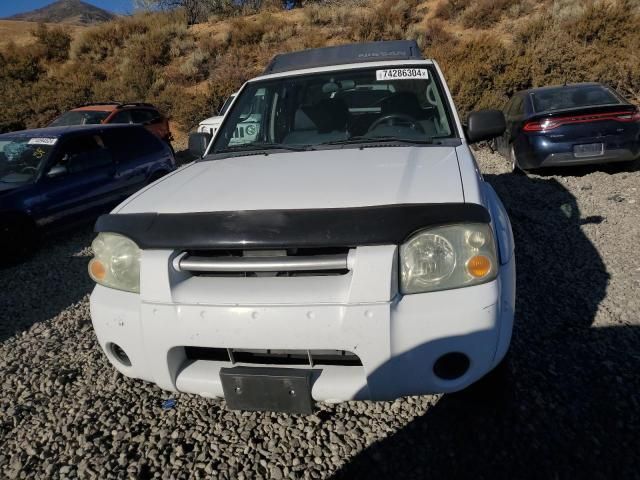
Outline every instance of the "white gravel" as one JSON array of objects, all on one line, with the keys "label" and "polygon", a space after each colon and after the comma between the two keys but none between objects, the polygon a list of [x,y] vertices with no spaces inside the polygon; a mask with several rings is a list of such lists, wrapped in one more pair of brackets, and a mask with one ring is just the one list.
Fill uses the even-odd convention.
[{"label": "white gravel", "polygon": [[[478,478],[640,478],[640,247],[640,172],[637,167],[596,167],[550,171],[528,176],[506,174],[506,161],[484,149],[476,154],[482,169],[509,209],[516,237],[518,272],[517,322],[511,353],[511,372],[501,385],[498,381],[454,395],[409,398],[391,402],[352,402],[336,406],[321,405],[314,416],[298,417],[281,414],[228,412],[223,403],[188,395],[171,395],[150,384],[120,376],[108,363],[96,344],[89,318],[88,297],[92,285],[85,272],[92,232],[86,229],[66,238],[52,240],[24,264],[0,270],[0,478],[339,478],[444,478],[472,476]],[[160,406],[166,398],[176,398],[176,407],[165,412]]]}]

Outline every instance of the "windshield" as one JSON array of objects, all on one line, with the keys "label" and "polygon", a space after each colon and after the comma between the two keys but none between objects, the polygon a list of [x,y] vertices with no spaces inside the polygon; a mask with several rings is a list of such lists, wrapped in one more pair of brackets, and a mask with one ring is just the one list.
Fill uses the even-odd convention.
[{"label": "windshield", "polygon": [[99,124],[109,116],[109,112],[99,111],[70,111],[62,115],[53,121],[49,126],[71,126],[76,125]]},{"label": "windshield", "polygon": [[0,138],[0,181],[6,183],[27,183],[33,181],[38,173],[44,166],[52,151],[57,140],[56,138],[32,137],[10,137],[4,136]]},{"label": "windshield", "polygon": [[565,86],[552,89],[546,89],[531,93],[535,112],[540,112],[560,110],[584,107],[603,105],[620,104],[620,100],[610,90],[603,86],[597,85],[590,85],[588,86]]},{"label": "windshield", "polygon": [[430,65],[391,68],[368,68],[301,76],[294,76],[265,81],[249,83],[234,104],[215,141],[212,153],[251,150],[273,147],[285,148],[314,147],[319,145],[376,141],[393,139],[417,143],[427,143],[439,138],[452,138],[455,133],[446,99],[434,68]]},{"label": "windshield", "polygon": [[235,95],[231,95],[231,96],[227,98],[227,99],[224,103],[220,111],[219,112],[219,116],[223,116],[226,112],[235,97]]}]

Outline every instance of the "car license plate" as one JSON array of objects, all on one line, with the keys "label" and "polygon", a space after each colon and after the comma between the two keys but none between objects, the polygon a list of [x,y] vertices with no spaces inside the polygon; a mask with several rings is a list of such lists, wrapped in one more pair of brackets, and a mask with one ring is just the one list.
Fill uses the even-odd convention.
[{"label": "car license plate", "polygon": [[279,368],[247,367],[234,367],[220,369],[220,376],[226,402],[229,409],[234,410],[263,411],[273,411],[307,415],[313,412],[313,401],[311,395],[311,370]]},{"label": "car license plate", "polygon": [[599,156],[604,153],[604,143],[592,143],[594,144],[589,144],[575,145],[573,149],[574,151],[574,157],[579,158]]}]

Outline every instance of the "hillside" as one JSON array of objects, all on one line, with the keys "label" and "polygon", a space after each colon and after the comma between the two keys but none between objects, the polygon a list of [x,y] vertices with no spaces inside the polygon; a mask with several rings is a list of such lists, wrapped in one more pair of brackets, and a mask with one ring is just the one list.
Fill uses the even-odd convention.
[{"label": "hillside", "polygon": [[[31,22],[14,20],[0,20],[0,50],[7,44],[12,43],[21,46],[32,44],[37,40],[31,32],[37,28],[39,24],[35,22]],[[65,31],[74,37],[87,26],[64,24]],[[44,24],[49,28],[54,28],[58,24]]]},{"label": "hillside", "polygon": [[476,108],[501,107],[514,92],[528,87],[583,81],[600,81],[611,85],[630,100],[640,103],[640,9],[636,0],[450,0],[342,0],[339,4],[311,4],[301,9],[285,12],[274,8],[255,11],[235,11],[209,16],[209,21],[191,26],[177,13],[139,13],[130,17],[120,17],[70,34],[59,29],[39,30],[28,46],[0,47],[0,97],[8,107],[0,110],[0,124],[42,126],[61,112],[78,104],[112,99],[153,102],[172,117],[174,131],[189,132],[199,121],[215,113],[226,97],[246,80],[260,72],[275,53],[342,43],[407,38],[416,40],[427,57],[436,59],[442,68],[457,105],[463,115]]},{"label": "hillside", "polygon": [[8,18],[7,20],[13,20],[43,23],[65,23],[77,25],[91,25],[115,19],[115,15],[105,10],[79,0],[59,0],[49,5],[29,12],[18,14]]}]

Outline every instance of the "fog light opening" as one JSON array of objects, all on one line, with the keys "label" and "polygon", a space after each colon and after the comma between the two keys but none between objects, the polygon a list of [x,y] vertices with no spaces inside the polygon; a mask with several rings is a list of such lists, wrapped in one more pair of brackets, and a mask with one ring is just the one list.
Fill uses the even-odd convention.
[{"label": "fog light opening", "polygon": [[128,356],[122,348],[118,345],[112,342],[109,347],[110,351],[114,358],[124,366],[129,367],[132,365],[130,360]]},{"label": "fog light opening", "polygon": [[441,379],[446,380],[454,380],[460,378],[468,371],[470,364],[470,360],[468,356],[459,352],[450,352],[438,358],[434,364],[433,369],[434,374]]}]

